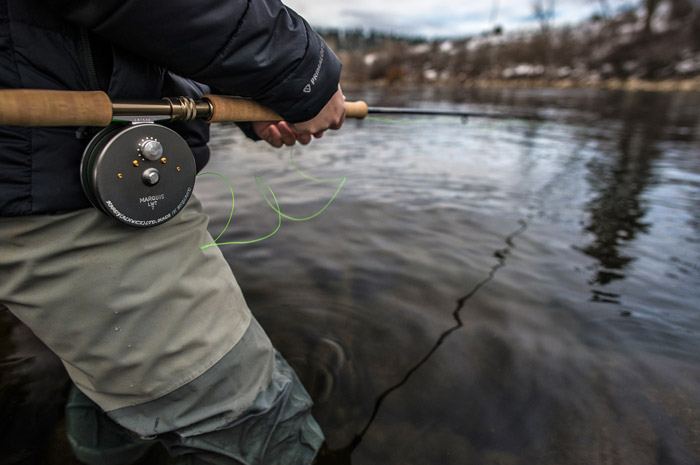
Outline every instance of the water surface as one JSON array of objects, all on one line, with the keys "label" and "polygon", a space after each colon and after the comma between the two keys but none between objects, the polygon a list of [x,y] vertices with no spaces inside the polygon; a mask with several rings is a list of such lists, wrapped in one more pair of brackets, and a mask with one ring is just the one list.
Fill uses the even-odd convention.
[{"label": "water surface", "polygon": [[[625,93],[588,90],[482,90],[346,88],[348,96],[374,105],[409,106],[540,115],[543,121],[432,118],[348,121],[342,129],[293,152],[299,170],[318,179],[348,178],[334,202],[318,217],[302,223],[284,219],[277,234],[259,243],[221,246],[252,308],[278,348],[294,366],[316,402],[315,415],[328,437],[325,464],[700,464],[700,116],[700,94]],[[304,218],[324,207],[341,181],[318,183],[303,177],[291,166],[289,149],[276,150],[247,140],[234,127],[222,125],[213,127],[213,157],[207,169],[227,177],[236,195],[234,217],[220,241],[246,241],[266,236],[277,228],[278,218],[258,189],[255,175],[265,178],[285,214]],[[7,440],[1,445],[11,463],[32,463],[29,444],[49,444],[43,455],[66,454],[59,432],[48,427],[59,420],[64,393],[60,369],[46,379],[53,366],[21,327],[3,313],[1,410]],[[228,187],[221,178],[208,174],[197,179],[196,191],[212,218],[211,229],[215,236],[224,228],[232,204]]]},{"label": "water surface", "polygon": [[[510,120],[404,119],[400,122],[348,121],[343,129],[293,153],[299,169],[316,178],[348,177],[334,203],[319,218],[303,223],[284,221],[276,236],[254,245],[222,247],[254,311],[278,347],[294,365],[317,402],[316,415],[328,437],[329,463],[386,464],[700,463],[700,163],[699,95],[582,91],[484,91],[348,89],[347,94],[374,104],[538,114],[544,121]],[[288,152],[250,143],[226,127],[216,127],[213,139],[214,156],[209,168],[228,177],[236,194],[236,212],[223,240],[248,240],[268,234],[278,220],[259,192],[252,175],[265,177],[285,213],[302,218],[320,209],[331,197],[339,183],[314,183],[300,176],[290,165]],[[197,190],[213,218],[212,231],[219,232],[228,216],[231,196],[220,178],[202,177]]]}]

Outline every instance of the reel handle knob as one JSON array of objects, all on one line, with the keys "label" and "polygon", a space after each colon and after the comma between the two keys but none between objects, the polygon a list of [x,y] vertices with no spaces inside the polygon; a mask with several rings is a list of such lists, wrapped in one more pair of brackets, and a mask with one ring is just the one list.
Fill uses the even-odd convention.
[{"label": "reel handle knob", "polygon": [[154,168],[149,168],[143,172],[142,176],[143,180],[146,185],[153,186],[157,184],[160,180],[160,174],[158,170]]}]

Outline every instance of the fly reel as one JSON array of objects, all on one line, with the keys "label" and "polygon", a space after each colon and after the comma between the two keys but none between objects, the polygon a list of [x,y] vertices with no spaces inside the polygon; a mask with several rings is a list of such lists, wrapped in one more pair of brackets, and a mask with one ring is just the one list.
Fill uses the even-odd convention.
[{"label": "fly reel", "polygon": [[192,194],[196,173],[194,157],[187,143],[174,131],[161,125],[151,123],[131,124],[111,124],[100,132],[91,140],[84,153],[81,164],[81,181],[85,194],[93,205],[101,211],[123,223],[137,227],[150,227],[164,223],[178,214],[186,204]]}]

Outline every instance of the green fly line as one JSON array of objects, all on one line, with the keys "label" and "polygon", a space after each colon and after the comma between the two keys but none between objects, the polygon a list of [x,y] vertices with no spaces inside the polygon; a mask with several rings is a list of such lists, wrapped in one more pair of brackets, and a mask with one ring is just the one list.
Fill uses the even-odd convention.
[{"label": "green fly line", "polygon": [[[346,176],[326,179],[321,179],[310,176],[299,169],[294,159],[294,146],[290,151],[290,162],[295,171],[301,176],[313,182],[322,183],[340,182],[334,194],[322,208],[313,214],[305,217],[298,218],[283,213],[274,192],[265,179],[258,175],[254,176],[258,189],[268,205],[278,216],[277,225],[272,232],[264,236],[250,240],[218,242],[229,227],[232,219],[235,205],[235,197],[233,187],[226,177],[216,172],[203,172],[196,176],[215,175],[225,181],[231,194],[232,204],[228,219],[224,228],[218,236],[210,243],[199,248],[204,249],[214,246],[229,245],[243,245],[256,243],[268,239],[277,233],[281,227],[283,218],[292,221],[301,222],[313,219],[320,215],[332,204],[347,180]],[[396,124],[424,124],[428,122],[435,123],[454,123],[456,118],[436,118],[398,119],[367,116],[365,120]],[[467,118],[460,118],[459,121],[463,124],[467,124]]]},{"label": "green fly line", "polygon": [[[327,203],[319,210],[314,214],[304,217],[299,218],[288,215],[282,212],[276,196],[273,190],[264,178],[258,175],[254,176],[256,183],[261,194],[270,208],[277,213],[278,219],[277,225],[273,231],[266,235],[255,239],[239,241],[234,241],[218,242],[230,225],[233,216],[235,204],[235,197],[233,187],[226,177],[219,173],[215,172],[204,172],[197,175],[214,175],[224,180],[228,186],[231,194],[232,204],[229,216],[225,226],[221,232],[211,243],[201,246],[200,249],[205,249],[212,246],[231,245],[243,245],[256,243],[268,239],[277,233],[281,227],[283,218],[292,221],[302,222],[310,220],[315,218],[325,211],[335,199],[347,180],[345,176],[327,179],[321,179],[310,176],[299,169],[294,160],[294,152],[293,147],[290,151],[290,161],[292,166],[297,173],[308,180],[319,183],[341,182],[335,192]],[[270,196],[272,200],[268,197],[268,191]],[[263,186],[267,191],[263,190]]]}]

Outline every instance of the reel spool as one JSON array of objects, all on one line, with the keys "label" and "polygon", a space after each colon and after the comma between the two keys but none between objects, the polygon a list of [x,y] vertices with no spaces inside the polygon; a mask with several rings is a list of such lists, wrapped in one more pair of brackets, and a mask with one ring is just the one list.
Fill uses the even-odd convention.
[{"label": "reel spool", "polygon": [[93,205],[101,211],[123,223],[137,227],[151,227],[164,223],[178,214],[186,204],[192,194],[196,173],[194,157],[187,143],[174,131],[161,125],[151,123],[129,124],[111,124],[100,132],[91,140],[84,153],[81,164],[81,181],[85,194]]}]

